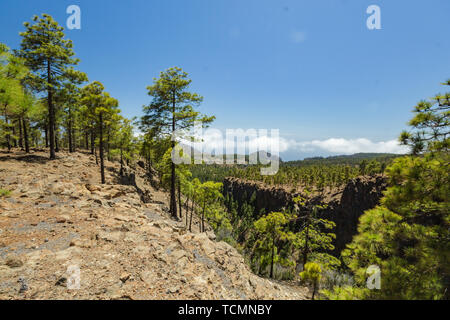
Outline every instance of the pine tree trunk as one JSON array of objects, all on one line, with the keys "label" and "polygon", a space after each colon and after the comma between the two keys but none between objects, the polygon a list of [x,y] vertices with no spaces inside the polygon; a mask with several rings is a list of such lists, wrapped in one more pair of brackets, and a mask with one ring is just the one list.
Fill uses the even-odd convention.
[{"label": "pine tree trunk", "polygon": [[182,210],[181,195],[181,190],[180,181],[178,184],[178,197],[179,213],[181,220],[183,216],[182,215]]},{"label": "pine tree trunk", "polygon": [[25,118],[22,118],[23,124],[23,128],[24,140],[26,154],[30,152],[29,141],[28,134],[27,123]]},{"label": "pine tree trunk", "polygon": [[59,146],[58,131],[56,124],[56,121],[55,124],[54,130],[55,142],[55,152],[59,152]]},{"label": "pine tree trunk", "polygon": [[123,174],[123,150],[121,146],[120,151],[120,175],[122,178]]},{"label": "pine tree trunk", "polygon": [[185,207],[186,206],[185,222],[185,224],[186,228],[188,226],[189,210],[189,204],[190,198],[188,195],[186,201]]},{"label": "pine tree trunk", "polygon": [[19,134],[19,147],[22,149],[20,150],[24,150],[23,136],[22,121],[23,118],[21,117],[18,118]]},{"label": "pine tree trunk", "polygon": [[91,132],[91,154],[94,155],[95,149],[95,140],[94,127],[92,127]]},{"label": "pine tree trunk", "polygon": [[205,227],[204,222],[206,207],[206,201],[203,206],[202,214],[201,219],[201,232],[205,232]]},{"label": "pine tree trunk", "polygon": [[69,108],[69,113],[68,130],[68,136],[69,152],[72,153],[74,152],[73,143],[73,138],[72,133],[73,135],[72,126],[72,114],[70,106]]},{"label": "pine tree trunk", "polygon": [[110,129],[108,126],[107,135],[106,148],[107,154],[107,158],[110,162],[111,161],[110,148]]},{"label": "pine tree trunk", "polygon": [[303,269],[304,269],[307,262],[309,246],[309,224],[305,227],[307,228],[306,231],[305,242],[305,246],[303,254]]},{"label": "pine tree trunk", "polygon": [[315,296],[317,288],[317,283],[315,282],[313,286],[312,300],[316,299],[315,298]]},{"label": "pine tree trunk", "polygon": [[[171,163],[171,180],[170,201],[170,211],[173,218],[178,218],[177,214],[176,193],[176,169],[175,164],[172,160]],[[172,133],[175,133],[176,126],[175,117],[175,95],[173,98],[172,119]],[[173,150],[175,150],[175,142],[172,138],[171,145]]]},{"label": "pine tree trunk", "polygon": [[46,122],[45,129],[45,147],[48,148],[49,146],[48,131],[48,125]]},{"label": "pine tree trunk", "polygon": [[75,127],[72,122],[72,134],[73,148],[73,152],[76,152],[77,150],[77,145],[76,132]]},{"label": "pine tree trunk", "polygon": [[50,158],[51,160],[56,159],[55,146],[55,130],[54,132],[55,124],[55,112],[52,99],[53,99],[52,95],[51,80],[52,82],[51,73],[51,68],[50,61],[47,61],[47,94],[48,92],[47,100],[48,106],[49,122],[48,126],[49,128],[49,132],[50,154]]},{"label": "pine tree trunk", "polygon": [[99,130],[99,150],[100,158],[101,178],[101,183],[104,184],[106,183],[105,179],[104,164],[104,153],[103,146],[103,117],[101,112],[99,115],[99,125],[100,123]]},{"label": "pine tree trunk", "polygon": [[11,124],[13,136],[13,144],[14,148],[17,148],[16,130],[15,129],[14,121],[11,121]]},{"label": "pine tree trunk", "polygon": [[193,219],[194,207],[194,202],[195,194],[194,194],[192,199],[191,202],[191,211],[190,220],[189,227],[189,231],[192,232],[192,223]]},{"label": "pine tree trunk", "polygon": [[272,250],[271,261],[270,274],[270,278],[273,278],[273,273],[274,261],[274,257],[275,251],[274,253],[275,245],[275,237],[273,234],[272,245]]},{"label": "pine tree trunk", "polygon": [[5,104],[5,111],[4,115],[6,127],[6,129],[8,133],[6,136],[7,145],[8,151],[9,153],[11,150],[11,145],[9,131],[9,122],[8,117],[6,112],[7,104]]}]

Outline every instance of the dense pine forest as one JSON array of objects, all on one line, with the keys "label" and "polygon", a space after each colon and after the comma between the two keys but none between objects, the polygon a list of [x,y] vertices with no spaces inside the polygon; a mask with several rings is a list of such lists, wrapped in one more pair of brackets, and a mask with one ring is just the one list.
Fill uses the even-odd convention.
[{"label": "dense pine forest", "polygon": [[[0,43],[0,145],[4,152],[22,151],[28,154],[44,149],[50,160],[57,159],[61,152],[90,154],[95,157],[102,184],[112,183],[105,176],[105,161],[120,163],[120,174],[139,165],[145,169],[148,182],[167,193],[170,200],[169,212],[173,220],[181,222],[192,232],[194,216],[201,221],[196,227],[201,234],[211,226],[219,241],[225,241],[239,250],[255,273],[265,277],[291,281],[297,285],[310,285],[313,290],[312,299],[450,299],[450,207],[449,146],[450,92],[427,98],[411,107],[413,114],[409,124],[411,130],[399,133],[399,142],[410,149],[409,155],[379,154],[360,154],[282,162],[278,174],[271,176],[261,176],[260,165],[175,164],[171,157],[178,142],[170,138],[180,129],[189,130],[199,120],[205,127],[214,122],[215,116],[201,113],[199,107],[203,100],[201,94],[191,91],[190,75],[178,66],[161,71],[147,87],[148,101],[140,118],[127,119],[122,115],[121,104],[99,79],[90,79],[89,75],[77,69],[76,44],[67,38],[62,27],[50,15],[44,14],[25,23],[18,49]],[[378,206],[363,213],[359,219],[357,233],[342,252],[336,253],[334,247],[336,224],[331,217],[323,215],[329,205],[323,195],[336,192],[358,177],[384,176],[388,185]],[[283,187],[291,193],[293,204],[278,212],[255,211],[255,195],[248,194],[246,203],[239,203],[223,190],[223,181],[229,177],[261,183],[269,188]],[[382,271],[380,290],[371,290],[366,285],[371,273],[366,271],[370,265],[377,265]],[[12,190],[5,190],[0,184],[0,198],[6,198]],[[448,90],[450,83],[449,79],[442,84],[442,90]]]},{"label": "dense pine forest", "polygon": [[374,175],[384,173],[387,165],[399,155],[385,154],[357,154],[349,156],[337,156],[325,158],[309,158],[304,160],[296,161],[282,162],[279,172],[273,176],[261,175],[260,171],[261,165],[248,165],[250,166],[239,165],[230,166],[224,165],[211,165],[207,167],[200,165],[192,166],[191,170],[194,177],[198,178],[202,181],[214,180],[220,182],[226,177],[233,177],[262,182],[268,185],[280,185],[289,186],[292,188],[303,187],[311,187],[321,189],[325,187],[338,187],[361,175]]}]

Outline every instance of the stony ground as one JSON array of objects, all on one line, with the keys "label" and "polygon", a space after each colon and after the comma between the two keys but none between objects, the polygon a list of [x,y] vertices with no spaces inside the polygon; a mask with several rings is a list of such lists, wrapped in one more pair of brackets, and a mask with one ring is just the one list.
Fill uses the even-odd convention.
[{"label": "stony ground", "polygon": [[118,165],[107,162],[107,185],[100,185],[99,170],[94,157],[83,153],[60,153],[57,160],[49,161],[47,153],[35,152],[30,155],[17,151],[12,153],[0,152],[0,189],[11,190],[10,196],[0,198],[0,299],[305,299],[310,295],[306,288],[271,281],[252,274],[241,255],[234,248],[223,242],[216,242],[213,232],[201,233],[189,232],[182,221],[171,220],[167,213],[167,194],[153,189],[137,174],[139,185],[151,198],[144,204],[135,186],[118,184]]}]

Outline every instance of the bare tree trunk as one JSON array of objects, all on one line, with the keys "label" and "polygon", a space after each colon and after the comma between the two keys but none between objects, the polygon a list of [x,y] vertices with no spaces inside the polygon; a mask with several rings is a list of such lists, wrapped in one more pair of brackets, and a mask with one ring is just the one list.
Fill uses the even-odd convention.
[{"label": "bare tree trunk", "polygon": [[192,199],[191,202],[191,211],[190,220],[189,227],[189,231],[192,232],[192,223],[193,219],[194,207],[194,202],[195,194],[194,194]]},{"label": "bare tree trunk", "polygon": [[52,94],[52,89],[50,83],[52,82],[51,73],[51,68],[50,61],[47,61],[47,84],[48,82],[47,91],[48,94],[47,99],[48,106],[49,120],[49,125],[48,123],[49,130],[50,152],[50,158],[51,160],[56,159],[55,146],[55,130],[54,132],[55,124],[55,112],[52,99],[53,99]]},{"label": "bare tree trunk", "polygon": [[271,261],[270,274],[270,278],[273,278],[273,272],[274,262],[275,246],[275,235],[273,235],[272,244],[272,252]]},{"label": "bare tree trunk", "polygon": [[110,148],[110,130],[109,126],[107,131],[106,146],[107,158],[110,162],[111,161]]},{"label": "bare tree trunk", "polygon": [[103,115],[101,112],[99,115],[99,125],[100,123],[99,132],[99,150],[100,158],[101,178],[101,183],[104,184],[106,183],[105,179],[104,164],[104,152],[103,147],[104,149],[103,142]]},{"label": "bare tree trunk", "polygon": [[73,120],[73,116],[72,115],[72,120],[71,124],[72,130],[71,137],[72,135],[73,148],[73,152],[76,152],[77,148],[77,138],[75,125]]},{"label": "bare tree trunk", "polygon": [[7,113],[6,109],[8,105],[6,103],[5,106],[4,118],[5,118],[6,129],[8,133],[6,136],[7,145],[8,151],[9,153],[11,150],[11,144],[9,130],[9,125]]},{"label": "bare tree trunk", "polygon": [[29,141],[28,135],[27,122],[25,118],[22,118],[23,123],[23,127],[24,139],[25,149],[26,153],[28,153],[30,152]]},{"label": "bare tree trunk", "polygon": [[49,146],[48,131],[48,125],[46,122],[45,129],[45,147],[48,148]]},{"label": "bare tree trunk", "polygon": [[178,200],[179,210],[180,218],[182,219],[183,215],[182,217],[182,211],[181,194],[181,189],[180,182],[178,182]]},{"label": "bare tree trunk", "polygon": [[[172,160],[171,165],[171,177],[170,204],[170,211],[173,218],[178,218],[177,215],[176,194],[176,169],[175,164]],[[176,128],[175,111],[176,104],[175,97],[175,93],[173,97],[172,116],[172,133],[175,133]],[[172,150],[175,150],[175,142],[173,139],[171,142]]]},{"label": "bare tree trunk", "polygon": [[304,269],[307,262],[308,257],[309,243],[309,225],[307,225],[306,228],[307,228],[306,231],[305,242],[305,246],[303,254],[303,267]]},{"label": "bare tree trunk", "polygon": [[186,228],[188,226],[189,210],[189,204],[190,198],[191,197],[187,196],[186,202],[185,206],[186,205],[185,223]]},{"label": "bare tree trunk", "polygon": [[16,133],[16,129],[14,123],[14,121],[11,121],[11,124],[13,136],[13,144],[14,148],[17,148],[17,142]]},{"label": "bare tree trunk", "polygon": [[54,134],[55,138],[55,152],[59,152],[60,151],[59,146],[58,131],[58,129],[55,122]]},{"label": "bare tree trunk", "polygon": [[120,176],[123,176],[123,150],[121,146],[120,151]]},{"label": "bare tree trunk", "polygon": [[92,127],[91,132],[91,154],[94,155],[95,149],[95,138],[94,127]]},{"label": "bare tree trunk", "polygon": [[317,283],[316,281],[313,285],[313,287],[312,300],[315,300],[315,296],[317,289]]},{"label": "bare tree trunk", "polygon": [[20,117],[18,118],[19,134],[19,148],[20,146],[21,150],[24,150],[23,136],[22,123],[22,119],[24,118]]},{"label": "bare tree trunk", "polygon": [[203,206],[203,208],[201,218],[201,232],[205,232],[205,227],[204,222],[206,207],[206,201]]},{"label": "bare tree trunk", "polygon": [[72,116],[71,107],[69,107],[69,115],[68,128],[67,132],[68,134],[68,138],[69,152],[72,153],[74,152],[73,141],[73,129]]}]

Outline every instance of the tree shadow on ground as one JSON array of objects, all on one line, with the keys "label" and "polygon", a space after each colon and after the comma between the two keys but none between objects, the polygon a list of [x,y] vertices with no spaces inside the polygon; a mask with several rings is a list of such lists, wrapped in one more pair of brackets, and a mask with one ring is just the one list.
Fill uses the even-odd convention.
[{"label": "tree shadow on ground", "polygon": [[11,153],[12,154],[4,153],[0,153],[0,161],[8,161],[12,160],[31,163],[35,163],[44,164],[51,160],[47,157],[42,156],[38,155],[28,155],[30,154],[19,155]]}]

